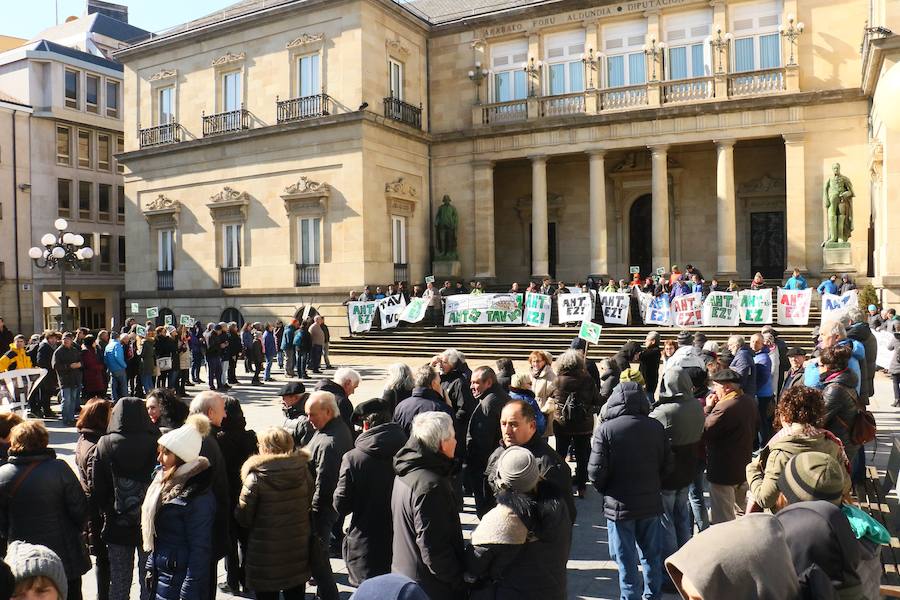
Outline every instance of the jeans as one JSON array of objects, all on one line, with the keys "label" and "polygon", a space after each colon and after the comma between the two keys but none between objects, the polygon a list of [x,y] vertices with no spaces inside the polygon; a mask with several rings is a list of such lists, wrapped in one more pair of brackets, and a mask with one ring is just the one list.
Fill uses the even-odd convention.
[{"label": "jeans", "polygon": [[295,372],[296,352],[294,347],[291,345],[284,350],[285,358],[285,368],[286,374],[290,377],[295,376]]},{"label": "jeans", "polygon": [[107,550],[109,559],[110,581],[109,596],[110,600],[129,600],[134,570],[134,555],[137,550],[138,558],[139,583],[141,588],[141,597],[144,597],[145,576],[147,553],[140,547],[115,544],[107,544]]},{"label": "jeans", "polygon": [[307,371],[309,366],[309,356],[308,352],[305,352],[297,347],[296,352],[295,369],[298,377],[307,377],[308,375]]},{"label": "jeans", "polygon": [[154,376],[151,374],[141,374],[141,384],[144,391],[144,395],[148,394],[154,387]]},{"label": "jeans", "polygon": [[237,356],[231,356],[228,361],[227,372],[227,383],[237,383],[236,369],[238,358]]},{"label": "jeans", "polygon": [[127,379],[126,370],[122,369],[111,373],[111,377],[110,382],[112,399],[114,403],[120,398],[127,396],[128,383]]},{"label": "jeans", "polygon": [[110,600],[110,566],[107,548],[101,543],[96,549],[95,564],[95,574],[97,590],[97,600]]},{"label": "jeans", "polygon": [[312,345],[309,357],[309,362],[311,369],[315,372],[320,371],[323,348],[321,345]]},{"label": "jeans", "polygon": [[208,384],[211,389],[217,389],[221,388],[223,384],[222,377],[222,359],[218,356],[206,356],[208,375]]},{"label": "jeans", "polygon": [[[663,562],[661,550],[661,528],[659,516],[647,518],[615,521],[607,519],[609,547],[610,555],[617,562],[619,574],[620,596],[621,600],[638,600],[647,599],[658,600],[661,596],[661,588],[663,580]],[[638,559],[642,566],[642,576],[638,570]]]},{"label": "jeans", "polygon": [[688,486],[675,490],[661,490],[663,509],[663,514],[660,519],[662,527],[661,543],[662,557],[667,558],[673,554],[690,540],[692,534],[691,519],[691,510],[688,498]]},{"label": "jeans", "polygon": [[575,476],[573,482],[580,490],[587,485],[588,475],[587,470],[591,450],[590,445],[591,434],[586,434],[568,435],[556,433],[556,449],[558,454],[563,457],[568,456],[570,445],[574,446],[574,451],[576,462]]},{"label": "jeans", "polygon": [[191,359],[191,368],[190,372],[192,381],[200,381],[200,370],[202,365],[204,361],[202,352],[193,352]]},{"label": "jeans", "polygon": [[315,578],[317,585],[317,597],[323,600],[338,600],[339,596],[329,558],[329,544],[328,540],[323,540],[314,534],[310,540],[310,550],[309,565],[312,576]]},{"label": "jeans", "polygon": [[81,386],[74,386],[61,388],[60,392],[62,397],[62,418],[65,423],[74,422],[80,405],[81,391]]},{"label": "jeans", "polygon": [[282,350],[278,350],[276,355],[279,368],[283,368],[284,366],[284,353]]},{"label": "jeans", "polygon": [[770,404],[774,401],[774,397],[769,397],[759,397],[757,398],[760,421],[758,432],[758,447],[762,449],[773,435],[772,418],[767,415]]},{"label": "jeans", "polygon": [[690,485],[688,494],[692,512],[693,522],[699,532],[708,528],[710,524],[704,493],[705,487],[705,461],[701,460],[698,465],[694,480]]},{"label": "jeans", "polygon": [[266,362],[264,374],[264,381],[271,381],[271,371],[273,364],[273,358],[266,355]]}]

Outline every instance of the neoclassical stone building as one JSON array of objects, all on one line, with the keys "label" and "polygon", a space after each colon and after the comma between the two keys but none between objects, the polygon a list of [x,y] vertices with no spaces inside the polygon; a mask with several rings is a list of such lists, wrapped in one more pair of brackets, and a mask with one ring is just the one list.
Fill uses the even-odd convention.
[{"label": "neoclassical stone building", "polygon": [[[592,275],[626,276],[632,264],[644,271],[691,262],[709,276],[749,278],[757,271],[774,278],[795,267],[815,277],[828,272],[848,272],[900,290],[900,237],[892,220],[900,163],[890,152],[897,129],[878,107],[891,104],[891,70],[899,55],[900,7],[886,0],[640,0],[627,1],[365,0],[251,0],[117,52],[125,67],[125,147],[128,243],[127,299],[210,320],[234,308],[246,319],[288,317],[304,303],[335,303],[351,288],[456,272],[461,277],[506,282],[547,275],[572,282]],[[835,162],[854,187],[850,244],[822,245],[828,231],[822,191]],[[433,219],[446,194],[458,212],[458,261],[433,263]]]}]

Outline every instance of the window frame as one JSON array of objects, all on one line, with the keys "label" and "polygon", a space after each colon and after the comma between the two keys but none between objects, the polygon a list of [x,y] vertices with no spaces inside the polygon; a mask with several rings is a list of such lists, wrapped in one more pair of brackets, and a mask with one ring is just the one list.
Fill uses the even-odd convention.
[{"label": "window frame", "polygon": [[[85,75],[85,111],[90,113],[99,114],[99,109],[101,102],[101,77],[95,74],[87,73]],[[90,83],[95,82],[96,88],[94,95],[94,102],[90,102]]]},{"label": "window frame", "polygon": [[[155,91],[156,111],[156,125],[161,126],[176,122],[175,89],[174,85],[159,86]],[[168,112],[163,111],[164,105],[164,93],[168,98]],[[168,115],[168,119],[164,119],[164,115]]]},{"label": "window frame", "polygon": [[[91,130],[78,128],[76,138],[77,142],[77,164],[79,169],[91,169],[93,166],[93,136]],[[83,134],[87,140],[86,151],[86,157],[82,157],[81,149],[81,142]]]},{"label": "window frame", "polygon": [[[57,124],[56,129],[56,146],[57,148],[56,161],[58,165],[72,166],[72,128],[64,125]],[[60,144],[60,133],[65,131],[67,151],[65,155],[59,154]]]},{"label": "window frame", "polygon": [[[65,107],[77,110],[80,108],[80,87],[81,71],[74,69],[66,68],[64,71],[64,103]],[[69,96],[68,78],[69,74],[74,75],[74,80],[75,84],[74,89],[74,96]]]},{"label": "window frame", "polygon": [[118,253],[118,263],[117,267],[118,272],[124,273],[126,270],[127,257],[126,250],[126,236],[120,235],[117,239]]},{"label": "window frame", "polygon": [[[116,136],[116,148],[115,153],[120,154],[124,153],[124,136]],[[116,167],[116,172],[121,174],[125,172],[124,165],[117,159],[115,159]]]},{"label": "window frame", "polygon": [[174,272],[175,240],[175,228],[158,229],[157,238],[157,270],[161,272]]},{"label": "window frame", "polygon": [[[491,46],[490,65],[491,76],[489,80],[490,96],[493,102],[512,102],[527,100],[529,91],[528,78],[523,66],[528,60],[528,39],[518,39]],[[498,64],[502,60],[502,64]]]},{"label": "window frame", "polygon": [[[296,260],[298,264],[307,265],[321,265],[322,217],[310,215],[310,216],[297,216],[298,243]],[[304,260],[304,254],[308,252],[311,260]],[[308,235],[311,231],[312,235]]]},{"label": "window frame", "polygon": [[[64,178],[57,178],[57,211],[58,217],[70,219],[73,213],[72,208],[73,192],[73,180]],[[62,208],[61,201],[61,196],[60,192],[64,183],[65,182],[67,201],[67,205],[65,209]]]},{"label": "window frame", "polygon": [[[112,184],[98,183],[97,195],[98,217],[97,221],[104,222],[112,222]],[[106,200],[107,210],[103,212],[103,205],[102,201],[104,188],[106,191]]]},{"label": "window frame", "polygon": [[[224,223],[222,226],[222,268],[231,269],[240,268],[243,263],[241,253],[242,249],[241,238],[243,231],[243,223]],[[229,242],[229,230],[234,231]]]},{"label": "window frame", "polygon": [[391,215],[391,244],[393,264],[399,264],[408,265],[408,220],[406,216],[400,215]]},{"label": "window frame", "polygon": [[[80,180],[82,181],[78,181],[78,220],[93,220],[93,204],[94,186],[93,182]],[[86,210],[82,208],[82,201],[83,195],[81,191],[85,189],[88,191],[87,196],[87,203],[88,207]]]},{"label": "window frame", "polygon": [[[729,30],[733,36],[730,60],[730,72],[735,74],[750,73],[765,70],[781,68],[783,64],[783,50],[780,32],[783,5],[781,1],[776,0],[772,2],[764,2],[741,6],[736,6],[731,13],[729,21]],[[738,70],[738,57],[737,47],[739,42],[750,40],[752,47],[752,56],[753,64],[751,68]],[[777,64],[773,66],[762,66],[762,38],[768,37],[775,39],[777,43],[775,53]],[[774,23],[760,25],[761,19],[774,19]],[[748,21],[752,22],[746,27],[738,28],[736,24]]]},{"label": "window frame", "polygon": [[[112,234],[100,233],[99,236],[97,253],[100,272],[112,272]],[[104,260],[104,254],[106,254],[106,260]]]},{"label": "window frame", "polygon": [[[97,170],[110,171],[111,169],[111,135],[108,133],[97,132]],[[105,137],[106,143],[106,150],[104,153],[102,141]]]},{"label": "window frame", "polygon": [[[571,31],[563,32],[546,36],[544,43],[544,60],[543,65],[546,75],[542,78],[543,94],[550,96],[578,93],[585,91],[585,65],[582,57],[585,53],[586,41],[586,32],[582,28]],[[553,68],[562,65],[562,91],[554,91],[552,86],[553,80]],[[580,78],[580,89],[576,89],[572,81],[572,73],[573,65]],[[551,53],[561,49],[562,55],[550,57]]]},{"label": "window frame", "polygon": [[[323,94],[322,77],[322,55],[319,51],[303,54],[299,54],[294,57],[294,62],[296,69],[296,97],[301,98]],[[314,74],[314,90],[309,93],[303,93],[303,87],[304,80],[303,73],[303,63],[307,60],[311,61],[315,58],[315,63],[313,68]]]},{"label": "window frame", "polygon": [[[232,69],[234,70],[223,71],[218,73],[219,81],[220,103],[220,108],[219,112],[233,112],[241,109],[243,105],[243,92],[244,76],[243,69]],[[236,104],[233,108],[229,108],[228,102],[229,98],[228,77],[237,77],[236,88],[234,91]]]},{"label": "window frame", "polygon": [[[389,97],[393,98],[400,101],[404,101],[405,73],[405,66],[403,62],[393,57],[388,57],[388,68],[389,78],[388,85]],[[397,74],[397,81],[395,81],[395,70]],[[400,87],[395,88],[395,83]]]},{"label": "window frame", "polygon": [[[120,117],[121,95],[121,81],[110,78],[106,78],[105,81],[104,91],[105,95],[105,113],[107,117],[119,119]],[[115,99],[114,101],[115,105],[111,107],[110,102],[111,97]],[[110,95],[110,86],[114,86],[114,93]]]},{"label": "window frame", "polygon": [[[647,21],[643,19],[638,21],[631,21],[604,27],[602,33],[604,46],[603,77],[604,88],[610,89],[624,88],[648,84],[649,78],[647,59],[643,49],[647,36]],[[610,65],[613,60],[621,56],[623,80],[622,84],[612,85],[610,81],[611,70]],[[636,56],[642,67],[642,81],[633,80],[634,75],[632,65]],[[620,37],[623,45],[611,48],[610,43],[618,40]]]},{"label": "window frame", "polygon": [[[661,27],[666,45],[664,67],[664,77],[666,81],[675,81],[712,76],[712,54],[710,42],[713,25],[713,15],[711,9],[700,9],[683,13],[677,13],[665,18]],[[685,75],[676,77],[672,76],[672,67],[676,62],[672,57],[674,52],[683,49],[684,55]],[[700,52],[700,74],[696,74],[697,68],[695,61],[697,48]]]},{"label": "window frame", "polygon": [[117,193],[116,200],[116,222],[119,224],[125,224],[125,189],[123,185],[117,185],[116,188]]}]

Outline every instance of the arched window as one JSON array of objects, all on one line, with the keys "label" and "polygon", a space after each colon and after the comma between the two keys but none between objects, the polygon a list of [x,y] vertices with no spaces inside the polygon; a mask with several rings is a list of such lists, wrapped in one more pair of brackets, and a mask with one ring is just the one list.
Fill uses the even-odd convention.
[{"label": "arched window", "polygon": [[220,319],[221,322],[228,323],[233,322],[237,323],[238,327],[242,327],[245,321],[243,316],[239,310],[233,307],[229,307],[222,312]]}]

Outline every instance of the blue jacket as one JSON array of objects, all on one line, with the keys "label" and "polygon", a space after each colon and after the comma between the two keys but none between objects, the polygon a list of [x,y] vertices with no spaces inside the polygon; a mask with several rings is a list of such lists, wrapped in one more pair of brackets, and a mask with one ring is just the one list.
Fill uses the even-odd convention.
[{"label": "blue jacket", "polygon": [[281,349],[283,351],[287,350],[292,347],[294,335],[296,330],[291,324],[285,327],[282,340]]},{"label": "blue jacket", "polygon": [[730,368],[736,372],[741,376],[741,390],[748,396],[755,397],[757,393],[756,384],[755,364],[752,350],[746,345],[737,351],[731,364]]},{"label": "blue jacket", "polygon": [[273,358],[277,355],[277,349],[275,341],[275,337],[273,332],[267,330],[263,334],[262,340],[263,344],[264,352],[265,356],[270,359]]},{"label": "blue jacket", "polygon": [[838,294],[839,288],[837,284],[829,279],[826,279],[821,282],[817,289],[818,293],[822,294],[826,293],[833,294]]},{"label": "blue jacket", "polygon": [[[865,349],[862,343],[856,340],[845,339],[837,344],[845,344],[852,343],[853,351],[847,366],[857,375],[856,384],[856,389],[858,395],[861,387],[860,370],[860,361],[865,361]],[[823,388],[820,378],[819,365],[819,359],[807,361],[804,370],[804,376],[803,385],[819,389]]]},{"label": "blue jacket", "polygon": [[242,331],[241,336],[242,347],[245,351],[251,348],[253,340],[253,334],[248,330],[246,331]]},{"label": "blue jacket", "polygon": [[783,289],[792,290],[803,290],[807,289],[808,285],[806,279],[801,275],[797,275],[799,276],[789,278],[785,284]]},{"label": "blue jacket", "polygon": [[114,373],[118,371],[122,371],[126,369],[126,364],[123,346],[116,340],[111,340],[106,347],[104,353],[104,362],[110,373]]},{"label": "blue jacket", "polygon": [[772,381],[772,363],[767,348],[764,347],[761,351],[755,353],[754,358],[755,369],[756,391],[757,396],[761,398],[765,398],[774,396]]}]

